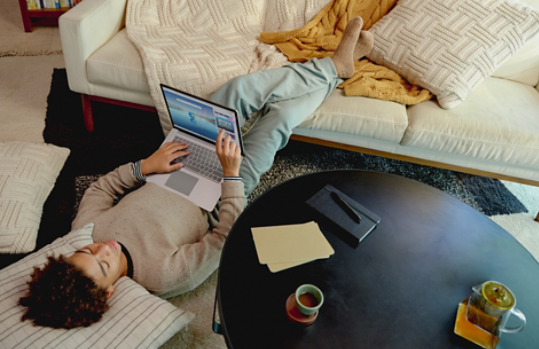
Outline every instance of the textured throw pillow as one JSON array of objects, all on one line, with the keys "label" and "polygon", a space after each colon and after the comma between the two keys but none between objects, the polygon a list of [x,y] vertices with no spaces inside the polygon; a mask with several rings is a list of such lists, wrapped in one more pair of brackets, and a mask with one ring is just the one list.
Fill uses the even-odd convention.
[{"label": "textured throw pillow", "polygon": [[195,317],[192,313],[178,308],[166,301],[151,294],[128,277],[123,277],[117,281],[113,295],[108,301],[110,307],[104,314],[100,321],[89,326],[71,329],[55,329],[33,325],[30,320],[20,321],[26,309],[18,304],[18,300],[28,291],[28,282],[34,266],[42,267],[46,262],[48,256],[70,255],[76,250],[93,242],[92,235],[93,223],[80,229],[73,231],[14,264],[0,270],[0,348],[85,348],[157,348],[188,324]]},{"label": "textured throw pillow", "polygon": [[377,22],[370,30],[374,35],[375,47],[367,57],[377,63],[393,70],[412,83],[428,89],[438,97],[439,104],[446,110],[458,106],[476,86],[493,73],[495,69],[508,59],[531,38],[539,32],[539,11],[513,0],[400,0],[393,10]]},{"label": "textured throw pillow", "polygon": [[8,142],[0,142],[0,253],[23,253],[35,250],[37,236],[44,204],[53,187],[58,176],[71,150],[44,143]]}]

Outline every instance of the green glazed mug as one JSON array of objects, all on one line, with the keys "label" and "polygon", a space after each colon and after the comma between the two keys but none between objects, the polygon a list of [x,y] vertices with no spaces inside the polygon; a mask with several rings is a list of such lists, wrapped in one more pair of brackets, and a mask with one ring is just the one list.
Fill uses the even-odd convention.
[{"label": "green glazed mug", "polygon": [[313,285],[309,284],[305,284],[298,287],[295,293],[295,297],[297,308],[299,312],[306,316],[312,315],[318,311],[322,305],[324,301],[324,297],[322,291],[317,287]]}]

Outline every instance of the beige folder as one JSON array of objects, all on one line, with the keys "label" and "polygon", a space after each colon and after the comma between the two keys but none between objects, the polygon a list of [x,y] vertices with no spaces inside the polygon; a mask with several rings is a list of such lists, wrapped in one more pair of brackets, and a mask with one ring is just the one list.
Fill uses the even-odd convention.
[{"label": "beige folder", "polygon": [[309,222],[301,224],[265,227],[252,228],[253,237],[260,264],[267,264],[271,271],[273,272],[285,269],[317,259],[327,258],[335,252],[315,222]]},{"label": "beige folder", "polygon": [[[297,266],[308,263],[315,260],[315,259],[311,260],[306,260],[289,262],[275,263],[268,263],[267,265],[270,271],[274,273]],[[323,258],[319,258],[322,259],[329,258],[329,255]]]}]

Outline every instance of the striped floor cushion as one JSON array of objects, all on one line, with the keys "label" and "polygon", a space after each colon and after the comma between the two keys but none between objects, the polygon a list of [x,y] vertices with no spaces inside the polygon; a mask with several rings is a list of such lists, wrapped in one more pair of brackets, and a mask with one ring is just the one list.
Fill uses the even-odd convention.
[{"label": "striped floor cushion", "polygon": [[28,288],[28,282],[34,266],[40,267],[45,264],[48,256],[63,254],[68,257],[76,250],[93,242],[92,235],[93,223],[80,229],[73,231],[14,264],[0,270],[0,349],[31,348],[157,348],[185,326],[194,318],[194,314],[176,307],[170,303],[151,294],[138,284],[127,277],[122,277],[115,285],[115,290],[109,301],[109,308],[100,321],[89,326],[67,330],[35,326],[30,320],[20,321],[26,309],[18,304],[19,298],[25,294]]}]

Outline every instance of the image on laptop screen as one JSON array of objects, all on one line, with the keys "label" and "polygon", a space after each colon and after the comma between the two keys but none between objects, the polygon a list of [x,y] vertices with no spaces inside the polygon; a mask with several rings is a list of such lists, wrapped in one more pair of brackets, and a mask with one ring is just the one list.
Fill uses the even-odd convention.
[{"label": "image on laptop screen", "polygon": [[216,139],[220,129],[224,129],[230,136],[232,140],[240,146],[240,141],[237,136],[238,132],[237,125],[234,112],[220,107],[194,98],[163,86],[162,88],[170,114],[174,126],[180,129],[199,136],[214,143]]}]

